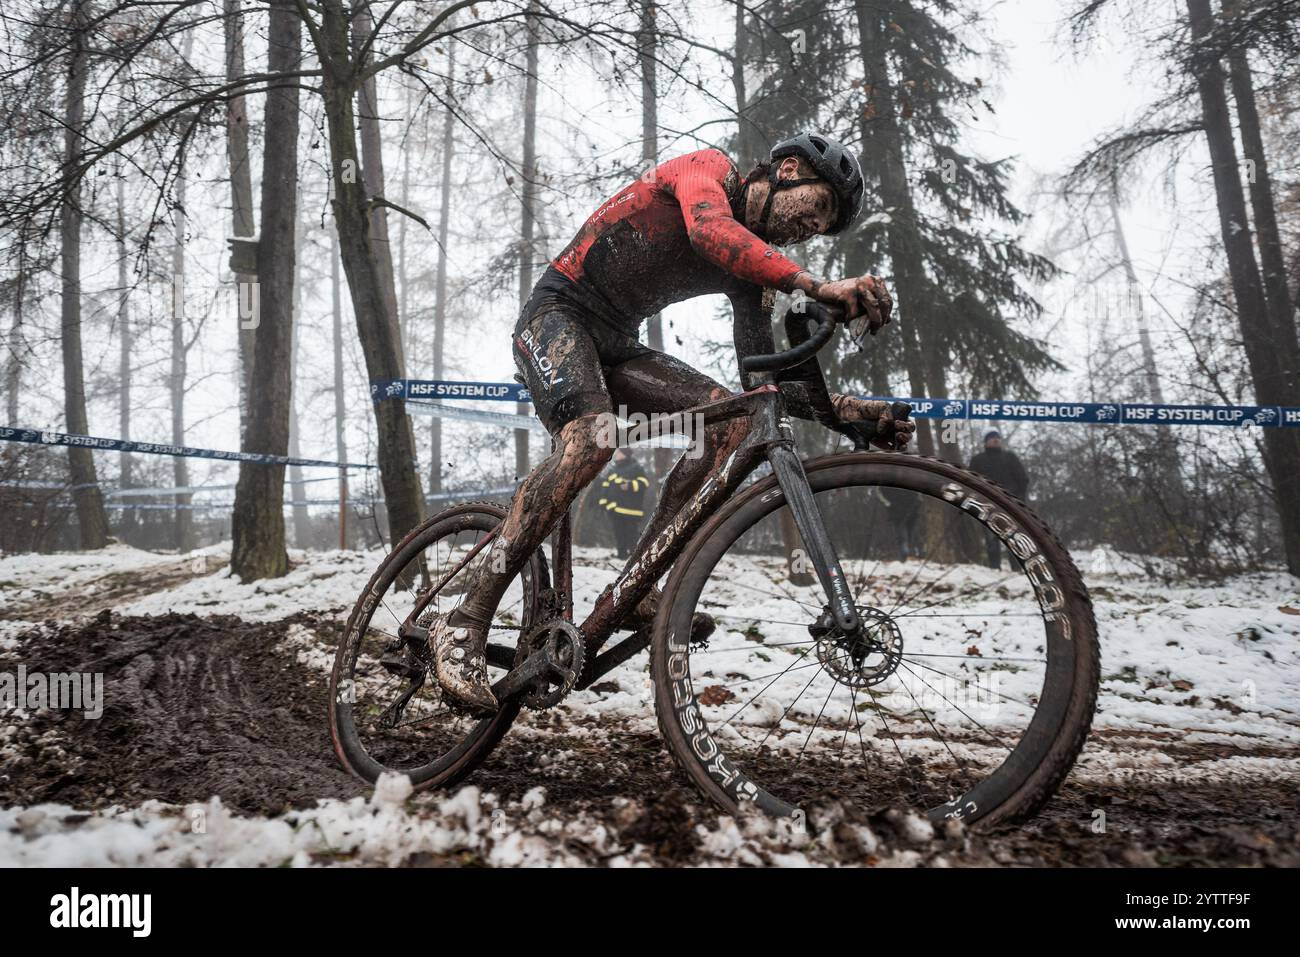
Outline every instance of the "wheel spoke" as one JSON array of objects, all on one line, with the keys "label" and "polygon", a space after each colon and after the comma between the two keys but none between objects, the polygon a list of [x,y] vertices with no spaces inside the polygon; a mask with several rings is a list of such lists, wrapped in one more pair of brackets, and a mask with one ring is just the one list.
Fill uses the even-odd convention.
[{"label": "wheel spoke", "polygon": [[910,669],[904,666],[905,670],[916,676],[919,681],[946,701],[956,710],[990,736],[996,745],[1003,748],[1010,754],[1012,749],[1008,747],[995,735],[981,723],[972,717],[964,710],[940,691],[939,691]]}]

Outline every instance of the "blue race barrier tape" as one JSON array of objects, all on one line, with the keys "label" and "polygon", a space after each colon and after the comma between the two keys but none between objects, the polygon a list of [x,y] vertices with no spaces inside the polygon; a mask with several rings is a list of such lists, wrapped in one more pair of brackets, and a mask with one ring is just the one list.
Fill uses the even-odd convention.
[{"label": "blue race barrier tape", "polygon": [[[1192,405],[1044,401],[1030,402],[994,399],[949,399],[873,397],[912,404],[913,418],[1058,422],[1128,425],[1197,425],[1263,427],[1300,427],[1300,407]],[[483,382],[460,380],[426,380],[392,379],[372,381],[371,391],[374,401],[390,399],[467,399],[514,402],[530,401],[527,389],[518,383]]]},{"label": "blue race barrier tape", "polygon": [[316,467],[372,469],[378,466],[367,464],[341,463],[256,453],[234,452],[179,446],[164,445],[112,438],[104,438],[40,430],[0,427],[0,441],[11,441],[35,444],[80,447],[101,451],[115,451],[247,462],[259,464],[278,464]]},{"label": "blue race barrier tape", "polygon": [[[109,510],[207,510],[216,511],[233,509],[233,502],[210,502],[181,504],[171,503],[127,503],[105,502],[104,507]],[[456,491],[423,496],[426,503],[501,495],[513,495],[516,486],[506,486],[492,489]],[[381,506],[385,500],[381,498],[349,498],[345,504],[336,499],[328,500],[309,499],[298,502],[286,499],[281,506],[287,510],[297,507],[319,507],[346,504],[350,506]],[[77,506],[70,504],[58,503],[41,507],[53,509],[71,510]]]},{"label": "blue race barrier tape", "polygon": [[1300,427],[1300,408],[1256,406],[1179,405],[1144,403],[1092,403],[1080,402],[941,399],[880,397],[890,401],[899,401],[912,404],[912,418],[1060,422],[1126,425],[1192,425],[1266,427]]}]

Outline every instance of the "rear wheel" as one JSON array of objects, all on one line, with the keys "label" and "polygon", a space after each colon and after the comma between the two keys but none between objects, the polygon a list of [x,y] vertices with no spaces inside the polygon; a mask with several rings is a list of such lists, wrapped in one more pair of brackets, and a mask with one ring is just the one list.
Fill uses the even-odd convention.
[{"label": "rear wheel", "polygon": [[[417,787],[445,786],[463,778],[489,754],[518,716],[519,698],[504,700],[497,714],[481,720],[448,707],[432,670],[424,638],[409,629],[416,619],[428,614],[449,612],[460,603],[473,573],[490,554],[485,540],[505,516],[504,507],[489,503],[472,503],[451,507],[424,522],[403,539],[380,565],[354,608],[337,651],[330,684],[330,729],[336,752],[347,770],[372,783],[384,770],[405,773]],[[492,620],[490,634],[489,681],[502,677],[516,656],[520,634],[540,619],[542,595],[549,584],[544,556],[538,550],[511,583]]]},{"label": "rear wheel", "polygon": [[[948,817],[987,824],[1030,815],[1057,790],[1084,743],[1095,705],[1099,666],[1095,622],[1086,589],[1066,550],[1026,505],[982,477],[939,461],[887,453],[853,453],[807,463],[808,478],[864,624],[856,634],[840,634],[826,611],[825,596],[781,525],[786,499],[771,477],[734,499],[697,533],[671,574],[655,629],[652,653],[658,721],[676,757],[701,790],[729,810],[748,800],[772,814],[788,815],[835,798],[871,807],[909,805],[939,822]],[[706,647],[692,647],[688,640],[693,613],[711,613],[720,625]],[[1010,566],[994,571],[987,560],[998,553]]]}]

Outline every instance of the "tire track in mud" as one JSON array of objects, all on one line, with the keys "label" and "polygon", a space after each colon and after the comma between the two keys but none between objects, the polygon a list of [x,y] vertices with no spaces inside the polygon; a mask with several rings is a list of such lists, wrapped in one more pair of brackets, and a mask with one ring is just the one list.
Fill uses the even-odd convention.
[{"label": "tire track in mud", "polygon": [[86,809],[150,799],[179,803],[219,795],[229,808],[252,813],[272,813],[313,803],[317,797],[348,797],[365,792],[363,784],[347,775],[335,762],[325,726],[326,699],[323,684],[278,643],[301,616],[274,623],[250,623],[231,616],[167,615],[124,619],[104,611],[89,621],[39,629],[19,635],[19,648],[8,656],[10,670],[20,661],[29,671],[104,673],[103,717],[92,720],[77,712],[41,711],[16,724],[18,741],[8,741],[0,767],[0,801],[11,805],[55,801]]}]

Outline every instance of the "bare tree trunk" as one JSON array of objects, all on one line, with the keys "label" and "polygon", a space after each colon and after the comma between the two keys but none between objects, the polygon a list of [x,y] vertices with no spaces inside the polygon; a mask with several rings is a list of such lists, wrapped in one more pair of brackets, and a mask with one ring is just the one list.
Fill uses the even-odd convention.
[{"label": "bare tree trunk", "polygon": [[[880,177],[880,201],[891,217],[886,233],[886,247],[891,261],[899,311],[899,331],[903,345],[903,358],[913,396],[947,397],[946,375],[950,349],[942,335],[937,334],[933,324],[935,294],[926,273],[918,218],[907,174],[904,135],[898,120],[898,107],[886,49],[885,28],[880,9],[864,0],[855,0],[868,97],[864,114],[864,166],[878,168]],[[927,556],[946,561],[973,561],[980,546],[969,523],[962,522],[955,511],[924,510],[921,527]],[[920,453],[961,465],[960,451],[955,443],[937,442],[930,422],[922,419],[916,428]]]},{"label": "bare tree trunk", "polygon": [[25,257],[20,246],[17,255],[17,264],[14,284],[12,317],[7,339],[7,351],[5,376],[6,390],[6,424],[12,427],[19,426],[20,407],[19,400],[21,390],[22,354],[24,347],[22,327],[26,286]]},{"label": "bare tree trunk", "polygon": [[[641,0],[638,48],[641,70],[642,114],[642,167],[646,172],[657,163],[658,152],[657,137],[657,8],[655,0]],[[664,351],[663,319],[661,314],[656,314],[647,320],[647,345],[658,351]],[[666,448],[655,448],[653,458],[656,479],[662,479],[670,470],[674,461],[673,450]]]},{"label": "bare tree trunk", "polygon": [[[455,120],[452,110],[445,111],[442,144],[442,174],[438,231],[438,258],[436,280],[432,367],[435,380],[444,376],[444,343],[447,312],[447,289],[449,226],[450,220],[452,163],[455,146]],[[431,457],[428,492],[432,495],[442,492],[442,439],[441,418],[433,416],[431,420]],[[448,100],[450,101],[455,68],[455,45],[450,48],[448,62]]]},{"label": "bare tree trunk", "polygon": [[[310,514],[305,501],[306,491],[303,482],[304,475],[301,466],[291,465],[289,471],[290,498],[292,503],[293,539],[295,547],[301,549],[309,548],[312,542]],[[289,432],[289,455],[294,458],[301,457],[299,422],[298,412],[295,401],[292,406],[292,413]],[[297,336],[295,340],[292,351],[294,357],[292,361],[294,385],[297,385]]]},{"label": "bare tree trunk", "polygon": [[[1271,323],[1250,232],[1222,70],[1218,60],[1204,56],[1191,61],[1200,97],[1204,124],[1211,160],[1222,234],[1242,337],[1258,403],[1268,405],[1300,405],[1283,360],[1292,347],[1284,339],[1294,340],[1294,325],[1287,337]],[[1278,510],[1287,565],[1292,574],[1300,574],[1300,430],[1280,428],[1263,429],[1264,460],[1271,479]],[[1186,0],[1194,43],[1204,43],[1214,27],[1210,0]]]},{"label": "bare tree trunk", "polygon": [[[538,50],[537,4],[530,1],[529,14],[526,18],[528,37],[526,52],[522,178],[522,208],[520,242],[519,300],[521,310],[527,302],[533,286],[533,264],[536,254],[533,245],[535,220],[536,178],[536,148],[535,139],[536,121]],[[515,433],[515,479],[522,479],[529,471],[529,429],[517,429]],[[527,417],[530,413],[527,403],[518,403],[516,413]]]},{"label": "bare tree trunk", "polygon": [[[367,193],[372,198],[386,198],[386,183],[376,79],[372,76],[361,83],[357,92],[357,120],[361,138],[362,176]],[[388,313],[397,327],[398,363],[404,377],[405,371],[403,330],[408,318],[399,312],[388,220],[387,208],[379,203],[372,203],[369,212],[371,246],[378,266],[382,283],[381,291],[387,299]],[[353,0],[352,41],[355,55],[359,58],[361,45],[369,39],[374,28],[368,4]],[[359,69],[367,64],[358,60]]]},{"label": "bare tree trunk", "polygon": [[[887,248],[893,268],[904,360],[913,396],[926,396],[926,378],[923,357],[921,329],[927,298],[913,204],[907,182],[901,131],[898,127],[892,82],[889,76],[880,11],[865,0],[856,0],[860,44],[867,80],[869,118],[864,123],[864,166],[875,165],[880,173],[880,203],[890,211],[891,221],[887,231]],[[924,456],[936,455],[936,447],[929,421],[918,422],[917,433],[919,449]]]},{"label": "bare tree trunk", "polygon": [[[1127,280],[1128,300],[1137,326],[1144,378],[1148,401],[1164,405],[1163,391],[1137,274],[1128,248],[1120,211],[1117,174],[1112,170],[1109,195],[1109,205],[1115,232],[1116,246]],[[1181,501],[1184,492],[1181,470],[1173,435],[1168,429],[1157,429],[1156,440],[1159,470],[1164,477],[1167,490]]]},{"label": "bare tree trunk", "polygon": [[[187,223],[186,209],[186,172],[183,157],[179,162],[176,191],[177,207],[174,214],[174,240],[172,254],[173,313],[171,331],[171,349],[168,381],[171,419],[171,442],[176,446],[185,445],[185,410],[188,344],[186,340],[185,287],[185,250]],[[173,542],[179,553],[189,552],[194,546],[191,503],[192,494],[178,491],[173,497],[176,508],[173,513]],[[189,487],[188,459],[176,455],[172,460],[173,482],[177,488]]]},{"label": "bare tree trunk", "polygon": [[[80,161],[84,126],[85,90],[89,68],[88,17],[83,0],[73,0],[71,54],[68,70],[64,122],[64,171],[66,192],[61,209],[61,271],[62,275],[61,332],[66,423],[68,431],[75,434],[87,434],[89,430],[85,394],[81,332],[81,306],[80,249],[82,214],[81,203],[82,191],[78,168]],[[109,530],[92,452],[87,448],[70,447],[68,451],[69,470],[79,526],[80,544],[83,549],[98,549],[107,545]]]},{"label": "bare tree trunk", "polygon": [[[126,441],[131,438],[133,372],[132,363],[134,340],[131,323],[127,236],[125,209],[125,178],[119,161],[116,172],[116,234],[119,298],[117,317],[119,349],[118,393],[119,401],[119,420],[118,435]],[[137,526],[137,512],[129,507],[121,510],[118,519],[118,536],[121,541],[129,543]],[[119,487],[125,489],[134,487],[133,460],[130,452],[121,452]]]},{"label": "bare tree trunk", "polygon": [[[641,71],[642,115],[642,170],[647,173],[657,161],[657,72],[656,68],[657,44],[656,5],[655,0],[640,0],[640,20],[637,38],[639,59]],[[647,320],[647,342],[651,348],[662,351],[664,344],[661,314],[656,314]]]},{"label": "bare tree trunk", "polygon": [[747,173],[753,164],[762,159],[761,148],[752,119],[748,115],[748,98],[744,70],[749,44],[745,24],[746,3],[742,0],[736,0],[734,22],[735,34],[732,70],[732,83],[736,106],[738,139],[737,148],[740,169],[742,174]]},{"label": "bare tree trunk", "polygon": [[1253,175],[1249,180],[1249,191],[1261,267],[1264,293],[1271,321],[1276,331],[1278,347],[1283,350],[1283,368],[1289,373],[1292,391],[1300,379],[1300,350],[1296,349],[1295,323],[1282,242],[1278,226],[1271,178],[1262,136],[1251,71],[1245,50],[1236,49],[1228,57],[1231,83],[1246,159],[1253,162]]},{"label": "bare tree trunk", "polygon": [[[346,406],[344,390],[344,379],[341,286],[339,270],[339,249],[337,236],[331,236],[330,254],[331,258],[331,285],[332,299],[333,381],[335,422],[336,460],[341,463],[347,463],[346,424]],[[340,548],[350,548],[352,541],[351,531],[347,519],[348,481],[347,470],[340,467],[338,480],[340,536]]]},{"label": "bare tree trunk", "polygon": [[[404,354],[411,351],[412,323],[409,311],[409,286],[407,234],[409,217],[401,215],[399,221],[397,284],[399,297],[398,314]],[[403,208],[411,209],[410,197],[411,149],[408,139],[401,150],[402,163],[401,202]],[[411,89],[407,88],[404,97],[403,127],[409,137],[413,121],[411,105]]]},{"label": "bare tree trunk", "polygon": [[[298,221],[295,233],[295,280],[293,290],[293,319],[290,368],[291,386],[289,444],[289,456],[296,458],[301,457],[300,440],[300,423],[297,405],[298,387],[298,360],[302,318],[301,299],[302,283],[298,274],[303,258],[307,225]],[[290,491],[295,546],[303,550],[311,545],[311,527],[309,511],[305,503],[306,496],[302,468],[293,464],[289,469]],[[299,184],[298,201],[301,209],[301,184]]]},{"label": "bare tree trunk", "polygon": [[[226,122],[226,139],[232,203],[232,234],[237,237],[253,237],[256,232],[254,220],[251,169],[249,160],[247,102],[243,96],[236,96],[227,101]],[[245,70],[244,60],[242,0],[223,0],[225,40],[226,79],[229,84],[243,77]],[[236,311],[239,376],[239,398],[241,449],[246,449],[243,440],[246,433],[254,346],[256,334],[250,323],[245,323],[238,307]],[[247,302],[257,277],[247,273],[235,273],[237,301]]]},{"label": "bare tree trunk", "polygon": [[[371,205],[364,182],[358,181],[358,149],[353,105],[355,68],[350,56],[348,18],[341,0],[321,0],[321,44],[317,50],[323,73],[323,96],[329,133],[334,194],[333,203],[342,257],[368,376],[371,380],[403,378],[401,345],[391,295],[391,281],[387,283],[371,242],[369,209]],[[422,506],[414,443],[409,419],[401,402],[375,401],[376,441],[390,534],[395,541],[421,522]]]},{"label": "bare tree trunk", "polygon": [[[257,253],[257,272],[260,289],[246,441],[250,451],[281,456],[287,453],[292,380],[284,371],[291,362],[295,269],[295,245],[299,108],[299,90],[289,83],[266,93],[264,154],[261,199],[262,230]],[[284,465],[241,463],[232,524],[232,572],[246,582],[288,573],[283,510]],[[273,73],[297,70],[301,56],[301,21],[292,0],[272,0],[268,30],[268,71]]]},{"label": "bare tree trunk", "polygon": [[[118,385],[119,407],[119,425],[118,436],[129,441],[131,434],[132,392],[132,365],[133,337],[131,328],[127,236],[125,217],[125,179],[119,162],[116,174],[116,243],[117,247],[119,299],[117,317],[119,344],[119,366]],[[120,488],[132,488],[132,457],[130,452],[122,452],[120,456]],[[125,514],[122,524],[127,524]]]},{"label": "bare tree trunk", "polygon": [[1163,392],[1142,300],[1138,278],[1129,252],[1121,218],[1118,197],[1117,174],[1112,170],[1109,198],[1109,205],[1115,232],[1116,246],[1125,272],[1130,303],[1134,310],[1139,337],[1146,390],[1149,402],[1164,404]]}]

